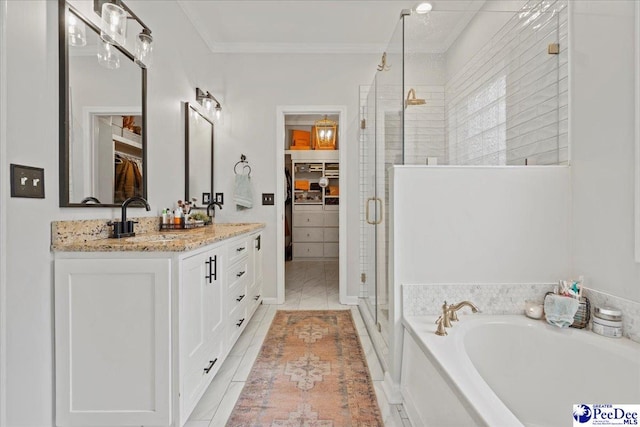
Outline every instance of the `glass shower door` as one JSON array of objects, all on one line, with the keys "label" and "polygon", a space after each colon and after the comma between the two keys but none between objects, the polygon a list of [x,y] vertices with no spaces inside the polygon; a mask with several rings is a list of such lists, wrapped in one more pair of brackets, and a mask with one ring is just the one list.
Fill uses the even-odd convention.
[{"label": "glass shower door", "polygon": [[360,137],[360,191],[361,220],[360,225],[360,248],[361,288],[361,298],[371,322],[377,325],[377,296],[376,263],[376,235],[377,229],[374,225],[375,220],[372,216],[372,206],[375,210],[376,187],[376,82],[375,77],[373,83],[367,88],[363,88],[361,96],[362,102],[361,108]]},{"label": "glass shower door", "polygon": [[[369,326],[375,325],[375,329],[380,333],[381,348],[376,347],[378,354],[384,357],[388,342],[389,320],[389,281],[388,277],[389,245],[388,199],[389,191],[388,171],[391,166],[403,163],[403,53],[402,46],[403,24],[401,20],[387,49],[381,60],[372,85],[364,89],[367,93],[361,95],[361,157],[360,161],[361,171],[361,244],[362,300],[369,318]],[[372,337],[375,345],[376,338]]]}]

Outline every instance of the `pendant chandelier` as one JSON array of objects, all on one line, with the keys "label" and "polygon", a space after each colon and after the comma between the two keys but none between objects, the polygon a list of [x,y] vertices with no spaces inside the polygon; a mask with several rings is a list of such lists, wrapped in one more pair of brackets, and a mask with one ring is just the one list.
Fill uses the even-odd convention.
[{"label": "pendant chandelier", "polygon": [[337,126],[337,122],[329,119],[325,115],[324,119],[317,120],[314,125],[315,129],[315,137],[316,147],[322,149],[335,149],[336,132]]}]

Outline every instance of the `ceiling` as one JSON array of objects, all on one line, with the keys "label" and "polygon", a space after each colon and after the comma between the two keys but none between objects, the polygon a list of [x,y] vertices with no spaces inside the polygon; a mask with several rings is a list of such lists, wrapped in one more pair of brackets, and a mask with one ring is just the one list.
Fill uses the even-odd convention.
[{"label": "ceiling", "polygon": [[[385,50],[399,21],[401,11],[415,6],[419,0],[205,0],[177,0],[180,6],[213,53],[380,53]],[[444,51],[451,43],[485,0],[433,0],[434,12],[441,12],[445,9],[457,13],[440,13],[438,20],[440,26],[453,31],[436,31],[429,35],[429,43],[433,45],[432,51]]]}]

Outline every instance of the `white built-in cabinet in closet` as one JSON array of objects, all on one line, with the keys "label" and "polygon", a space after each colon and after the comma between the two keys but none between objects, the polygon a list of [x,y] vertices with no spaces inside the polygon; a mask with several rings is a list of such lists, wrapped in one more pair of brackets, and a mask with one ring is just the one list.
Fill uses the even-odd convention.
[{"label": "white built-in cabinet in closet", "polygon": [[56,426],[183,426],[262,300],[262,262],[261,231],[232,238],[188,252],[58,252],[55,258],[55,308]]}]

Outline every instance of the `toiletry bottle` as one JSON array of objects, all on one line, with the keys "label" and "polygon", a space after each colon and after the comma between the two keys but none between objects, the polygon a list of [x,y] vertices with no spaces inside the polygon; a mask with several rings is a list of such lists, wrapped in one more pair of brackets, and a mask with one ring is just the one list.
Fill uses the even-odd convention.
[{"label": "toiletry bottle", "polygon": [[162,214],[162,224],[168,224],[168,214],[166,209],[163,209]]},{"label": "toiletry bottle", "polygon": [[181,224],[182,218],[182,209],[179,207],[175,209],[174,216],[174,224],[178,224],[177,225]]}]

